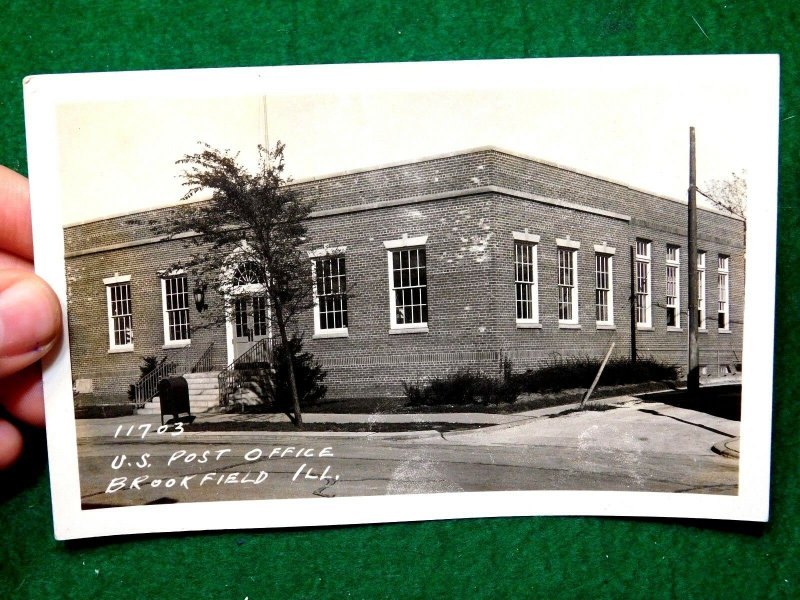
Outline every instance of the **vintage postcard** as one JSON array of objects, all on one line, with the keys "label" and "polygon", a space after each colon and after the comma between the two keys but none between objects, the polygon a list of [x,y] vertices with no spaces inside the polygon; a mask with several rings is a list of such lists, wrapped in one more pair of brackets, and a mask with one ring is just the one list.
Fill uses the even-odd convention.
[{"label": "vintage postcard", "polygon": [[776,237],[779,61],[777,56],[700,56],[481,61],[288,67],[31,76],[24,81],[36,269],[58,292],[66,318],[60,348],[46,360],[44,378],[55,531],[58,539],[163,531],[341,524],[507,515],[642,515],[764,521],[768,519]]}]

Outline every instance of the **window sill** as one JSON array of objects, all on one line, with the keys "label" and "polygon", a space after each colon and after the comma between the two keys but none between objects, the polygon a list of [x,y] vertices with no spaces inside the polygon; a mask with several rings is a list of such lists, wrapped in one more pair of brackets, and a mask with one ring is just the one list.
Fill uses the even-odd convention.
[{"label": "window sill", "polygon": [[167,342],[162,345],[162,349],[168,349],[183,348],[191,345],[191,340],[181,340],[179,341],[175,341]]},{"label": "window sill", "polygon": [[596,325],[596,329],[599,330],[616,330],[616,326],[613,324],[609,324],[597,323]]},{"label": "window sill", "polygon": [[316,332],[312,337],[312,339],[322,339],[345,338],[349,338],[349,333],[347,329],[342,331],[324,331]]},{"label": "window sill", "polygon": [[667,331],[670,332],[682,332],[684,331],[681,327],[667,326]]},{"label": "window sill", "polygon": [[719,329],[718,332],[720,334],[731,334],[733,330],[729,329]]},{"label": "window sill", "polygon": [[108,351],[109,354],[122,353],[131,353],[135,350],[134,349],[133,345],[129,346],[119,347],[110,348]]},{"label": "window sill", "polygon": [[428,333],[428,329],[427,325],[425,326],[416,327],[400,328],[392,328],[388,331],[390,335],[403,334]]},{"label": "window sill", "polygon": [[646,325],[638,324],[636,326],[637,331],[653,331],[654,327],[650,325]]},{"label": "window sill", "polygon": [[698,333],[706,334],[708,333],[708,329],[706,328],[698,328]]},{"label": "window sill", "polygon": [[559,329],[572,329],[577,330],[582,329],[581,325],[578,323],[563,323],[559,322]]},{"label": "window sill", "polygon": [[541,329],[542,327],[541,323],[533,322],[524,322],[516,321],[516,329]]}]

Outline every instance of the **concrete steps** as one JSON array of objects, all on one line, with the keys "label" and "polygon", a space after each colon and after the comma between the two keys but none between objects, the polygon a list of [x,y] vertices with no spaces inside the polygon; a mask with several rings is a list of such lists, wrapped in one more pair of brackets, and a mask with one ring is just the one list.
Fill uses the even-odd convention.
[{"label": "concrete steps", "polygon": [[[187,380],[190,403],[190,413],[195,414],[202,413],[213,409],[219,406],[219,399],[218,372],[195,373],[189,373],[182,375]],[[152,402],[146,403],[145,407],[137,410],[137,414],[144,415],[159,415],[161,414],[159,397],[155,397]]]},{"label": "concrete steps", "polygon": [[219,395],[218,372],[195,373],[188,373],[183,375],[187,382],[189,391],[190,405],[192,414],[204,412],[208,410],[219,406]]},{"label": "concrete steps", "polygon": [[147,402],[143,408],[139,408],[136,410],[136,414],[141,415],[153,415],[160,416],[160,399],[156,396],[151,402]]}]

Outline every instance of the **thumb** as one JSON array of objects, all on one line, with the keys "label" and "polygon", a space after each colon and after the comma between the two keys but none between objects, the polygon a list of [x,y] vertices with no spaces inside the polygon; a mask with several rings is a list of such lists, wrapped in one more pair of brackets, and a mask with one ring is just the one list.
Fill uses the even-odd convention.
[{"label": "thumb", "polygon": [[59,302],[51,288],[40,278],[29,271],[10,269],[0,271],[0,378],[16,372],[37,361],[52,348],[61,329],[61,316]]}]

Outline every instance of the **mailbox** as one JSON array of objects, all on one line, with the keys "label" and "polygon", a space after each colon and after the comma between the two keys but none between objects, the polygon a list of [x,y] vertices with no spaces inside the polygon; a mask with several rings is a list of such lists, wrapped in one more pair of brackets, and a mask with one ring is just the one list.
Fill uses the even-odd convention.
[{"label": "mailbox", "polygon": [[179,420],[181,414],[185,413],[190,416],[190,404],[188,386],[186,379],[182,376],[165,378],[160,381],[158,385],[158,391],[160,400],[161,412],[161,423],[164,424],[164,414],[172,415],[175,421]]}]

